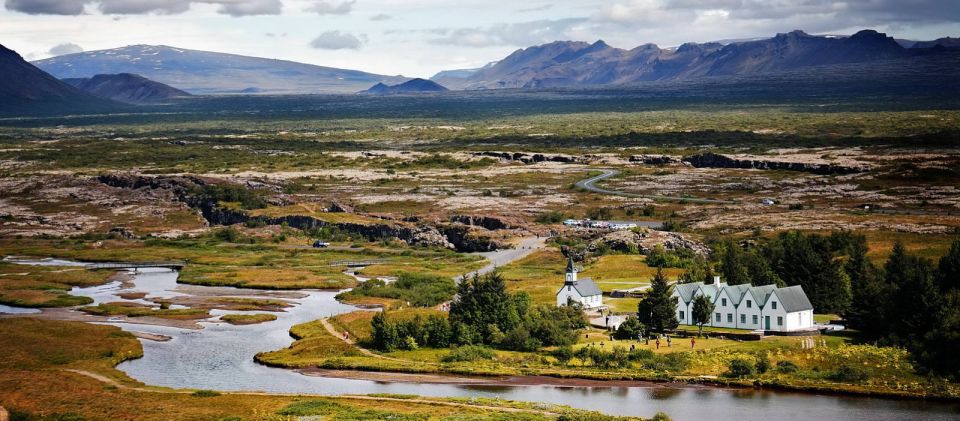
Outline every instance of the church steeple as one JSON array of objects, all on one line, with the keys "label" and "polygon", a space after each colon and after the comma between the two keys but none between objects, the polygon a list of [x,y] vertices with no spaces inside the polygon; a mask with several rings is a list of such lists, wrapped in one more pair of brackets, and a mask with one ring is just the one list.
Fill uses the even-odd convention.
[{"label": "church steeple", "polygon": [[577,269],[573,261],[572,257],[568,257],[568,264],[566,270],[565,280],[565,284],[571,285],[577,281]]}]

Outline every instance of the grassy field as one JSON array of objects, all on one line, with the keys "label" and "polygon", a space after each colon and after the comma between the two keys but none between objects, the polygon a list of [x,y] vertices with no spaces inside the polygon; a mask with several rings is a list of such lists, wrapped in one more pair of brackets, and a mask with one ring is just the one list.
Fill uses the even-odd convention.
[{"label": "grassy field", "polygon": [[83,268],[71,267],[21,265],[7,262],[0,262],[0,304],[22,307],[65,307],[88,304],[93,301],[87,297],[72,296],[67,293],[72,287],[87,287],[106,283],[114,273],[113,271],[91,271]]},{"label": "grassy field", "polygon": [[272,314],[262,313],[258,313],[256,314],[227,314],[220,317],[220,320],[235,325],[246,325],[262,323],[276,320],[277,316]]},{"label": "grassy field", "polygon": [[[283,243],[235,244],[203,239],[162,241],[114,240],[96,242],[64,240],[15,239],[0,239],[0,254],[6,254],[73,259],[85,261],[184,261],[188,263],[181,272],[178,282],[189,284],[267,289],[299,289],[308,288],[341,289],[355,286],[356,280],[343,272],[347,269],[343,261],[365,261],[382,262],[368,267],[371,272],[415,271],[452,277],[464,270],[471,270],[482,266],[483,259],[476,256],[460,254],[447,250],[413,249],[369,243],[357,248],[328,250],[299,247]],[[83,282],[87,279],[106,279],[107,273],[91,272],[80,279],[69,281],[71,274],[64,277],[70,282]],[[2,281],[0,288],[9,283]],[[20,270],[15,267],[10,271]]]}]

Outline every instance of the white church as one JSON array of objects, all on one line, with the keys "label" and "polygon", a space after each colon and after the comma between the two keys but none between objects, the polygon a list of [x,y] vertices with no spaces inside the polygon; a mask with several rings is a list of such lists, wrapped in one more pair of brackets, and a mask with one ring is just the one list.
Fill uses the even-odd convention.
[{"label": "white church", "polygon": [[716,306],[707,326],[740,329],[788,332],[814,330],[813,307],[801,286],[794,286],[781,288],[774,285],[754,286],[749,284],[735,285],[728,285],[720,281],[720,277],[714,277],[714,284],[696,283],[676,284],[671,295],[677,302],[677,317],[680,324],[695,325],[692,314],[694,298],[702,295],[708,297]]},{"label": "white church", "polygon": [[577,276],[578,271],[571,258],[569,258],[565,276],[565,282],[556,295],[557,306],[564,306],[571,302],[577,303],[581,304],[584,309],[595,309],[603,307],[602,296],[602,292],[590,278],[578,279]]}]

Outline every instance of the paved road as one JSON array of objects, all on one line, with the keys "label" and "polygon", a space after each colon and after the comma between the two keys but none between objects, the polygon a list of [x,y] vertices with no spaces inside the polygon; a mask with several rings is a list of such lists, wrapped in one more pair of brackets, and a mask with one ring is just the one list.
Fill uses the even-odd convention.
[{"label": "paved road", "polygon": [[[545,248],[546,237],[527,237],[522,239],[515,248],[496,251],[473,253],[484,257],[490,261],[487,265],[473,272],[466,274],[465,277],[470,277],[476,274],[482,275],[491,272],[497,268],[523,258],[537,250]],[[463,277],[458,277],[455,279],[459,282]]]},{"label": "paved road", "polygon": [[600,169],[603,173],[599,175],[588,178],[575,183],[575,186],[596,193],[621,196],[626,197],[645,198],[657,200],[684,201],[694,203],[727,204],[733,204],[738,202],[713,199],[707,199],[671,196],[657,195],[649,195],[611,190],[595,186],[596,182],[611,178],[619,174],[621,171],[609,169]]}]

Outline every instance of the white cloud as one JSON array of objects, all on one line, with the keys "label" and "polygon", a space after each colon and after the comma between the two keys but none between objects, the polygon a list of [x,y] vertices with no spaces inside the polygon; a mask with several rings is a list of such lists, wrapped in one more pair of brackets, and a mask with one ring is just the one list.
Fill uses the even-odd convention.
[{"label": "white cloud", "polygon": [[245,16],[268,15],[280,15],[282,8],[282,2],[279,0],[245,0],[241,1],[235,1],[223,2],[217,12],[236,17]]},{"label": "white cloud", "polygon": [[320,35],[312,41],[311,40],[310,46],[317,49],[327,49],[332,50],[351,49],[356,50],[360,48],[363,43],[360,38],[349,33],[338,31],[328,31]]},{"label": "white cloud", "polygon": [[432,38],[432,42],[439,44],[449,44],[472,47],[504,46],[503,45],[524,47],[553,41],[569,39],[570,32],[576,30],[578,25],[586,22],[586,18],[572,18],[557,20],[543,20],[524,22],[495,24],[485,28],[461,28],[457,29],[441,28],[433,31],[442,33],[442,37]]},{"label": "white cloud", "polygon": [[345,15],[351,12],[356,0],[347,0],[337,4],[326,1],[320,1],[314,2],[311,6],[306,9],[306,11],[322,15]]}]

